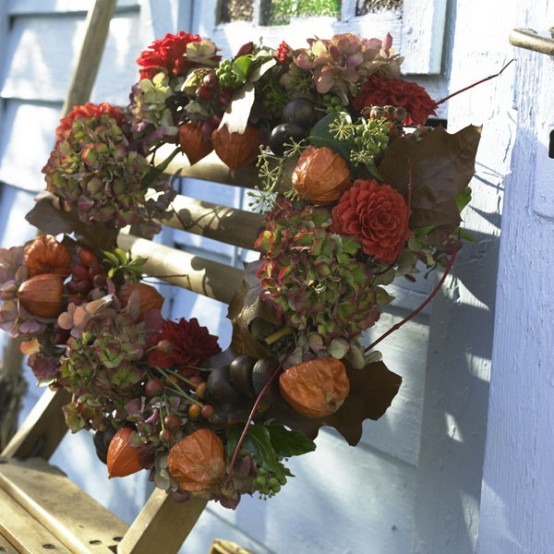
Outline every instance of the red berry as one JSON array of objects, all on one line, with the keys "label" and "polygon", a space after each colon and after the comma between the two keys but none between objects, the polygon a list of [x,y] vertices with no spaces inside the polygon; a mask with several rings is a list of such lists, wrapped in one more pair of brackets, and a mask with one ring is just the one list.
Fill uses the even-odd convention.
[{"label": "red berry", "polygon": [[152,397],[157,396],[161,394],[164,388],[164,383],[160,379],[156,378],[152,378],[147,381],[144,386],[144,392],[147,397]]},{"label": "red berry", "polygon": [[107,284],[107,279],[105,275],[101,274],[96,274],[92,279],[93,285],[96,287],[103,287]]},{"label": "red berry", "polygon": [[209,419],[215,412],[215,408],[212,405],[206,404],[201,409],[201,416],[205,418],[205,419]]},{"label": "red berry", "polygon": [[104,275],[104,271],[102,267],[98,264],[94,264],[89,267],[88,273],[89,271],[89,278],[93,278],[97,275]]},{"label": "red berry", "polygon": [[172,435],[171,431],[167,428],[164,428],[164,429],[160,431],[159,437],[162,442],[169,443],[171,440]]},{"label": "red berry", "polygon": [[218,102],[221,106],[225,107],[229,104],[231,99],[231,95],[227,93],[223,92],[221,92],[218,96],[217,98]]},{"label": "red berry", "polygon": [[211,97],[212,93],[210,89],[205,86],[201,86],[196,89],[196,95],[199,99],[204,100],[209,100]]},{"label": "red berry", "polygon": [[168,415],[164,417],[164,426],[170,429],[173,429],[179,427],[181,420],[176,414],[168,414]]},{"label": "red berry", "polygon": [[216,87],[219,81],[215,73],[209,73],[204,76],[204,77],[202,82],[203,86],[210,88]]},{"label": "red berry", "polygon": [[96,255],[88,249],[82,248],[79,251],[79,258],[81,263],[86,266],[90,266],[98,263],[98,259]]},{"label": "red berry", "polygon": [[76,265],[71,268],[71,272],[74,277],[80,280],[88,280],[89,276],[89,268],[83,264],[81,263]]},{"label": "red berry", "polygon": [[88,294],[92,288],[92,283],[88,280],[83,280],[74,278],[70,280],[67,284],[69,291],[73,294]]}]

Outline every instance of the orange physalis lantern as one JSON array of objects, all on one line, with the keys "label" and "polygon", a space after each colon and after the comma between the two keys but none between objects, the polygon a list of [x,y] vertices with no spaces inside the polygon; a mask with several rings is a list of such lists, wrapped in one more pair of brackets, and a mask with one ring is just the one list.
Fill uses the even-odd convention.
[{"label": "orange physalis lantern", "polygon": [[351,186],[350,171],[344,159],[330,148],[310,146],[303,151],[294,170],[292,177],[292,183],[293,187],[301,199],[312,204],[323,205],[332,203],[338,200],[343,193]]},{"label": "orange physalis lantern", "polygon": [[191,123],[185,123],[179,127],[179,142],[182,150],[189,160],[190,165],[193,165],[209,154],[213,149],[213,145],[210,138],[204,138],[202,131],[200,127]]},{"label": "orange physalis lantern", "polygon": [[126,427],[117,431],[110,442],[107,454],[107,465],[109,478],[116,477],[123,477],[137,472],[143,468],[140,462],[140,452],[138,448],[131,445],[129,441],[133,431],[131,428]]},{"label": "orange physalis lantern", "polygon": [[172,447],[168,456],[168,469],[173,478],[177,481],[181,489],[191,492],[200,492],[215,488],[222,483],[226,473],[226,464],[223,443],[217,435],[208,429],[199,429],[181,440]]},{"label": "orange physalis lantern", "polygon": [[21,305],[31,314],[37,317],[48,318],[58,317],[61,311],[62,305],[63,285],[64,277],[59,274],[49,273],[51,274],[38,274],[23,282],[18,289],[17,296]]},{"label": "orange physalis lantern", "polygon": [[24,264],[27,268],[30,277],[41,274],[52,274],[69,275],[71,271],[72,256],[65,245],[59,242],[51,235],[41,235],[24,247]]},{"label": "orange physalis lantern", "polygon": [[279,388],[282,395],[289,405],[300,414],[313,418],[321,418],[335,413],[343,403],[350,391],[350,385],[345,366],[341,361],[331,357],[325,357],[312,360],[298,364],[287,369],[279,377]]},{"label": "orange physalis lantern", "polygon": [[227,127],[224,125],[212,132],[212,142],[219,158],[231,169],[236,169],[240,167],[245,166],[255,161],[260,152],[260,145],[262,141],[262,137],[260,131],[252,126],[248,125],[243,133],[234,132],[230,133]]}]

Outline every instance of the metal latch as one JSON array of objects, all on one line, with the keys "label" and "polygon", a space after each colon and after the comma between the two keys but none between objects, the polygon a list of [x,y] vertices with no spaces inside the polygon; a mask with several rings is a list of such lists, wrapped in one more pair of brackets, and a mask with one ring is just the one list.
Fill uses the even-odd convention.
[{"label": "metal latch", "polygon": [[510,43],[515,46],[543,53],[550,55],[554,55],[554,27],[547,31],[538,32],[532,29],[524,28],[516,28],[511,31],[509,38]]}]

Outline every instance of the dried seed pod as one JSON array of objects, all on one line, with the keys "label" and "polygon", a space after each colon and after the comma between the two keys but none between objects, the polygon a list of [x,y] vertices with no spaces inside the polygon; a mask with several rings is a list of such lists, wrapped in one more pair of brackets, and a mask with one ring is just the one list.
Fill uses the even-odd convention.
[{"label": "dried seed pod", "polygon": [[25,281],[21,284],[17,292],[17,296],[21,305],[31,314],[37,317],[48,318],[58,317],[61,312],[62,305],[63,283],[64,279],[63,275],[50,273],[36,275]]},{"label": "dried seed pod", "polygon": [[128,284],[124,284],[120,289],[117,296],[121,301],[123,306],[126,306],[132,294],[134,293],[138,294],[139,298],[138,304],[139,306],[139,319],[142,320],[146,312],[151,309],[161,309],[165,298],[153,287],[145,283],[130,283]]},{"label": "dried seed pod", "polygon": [[213,145],[209,137],[207,140],[204,136],[200,127],[191,123],[187,123],[179,126],[179,140],[182,152],[188,157],[190,165],[193,165],[213,151]]},{"label": "dried seed pod", "polygon": [[343,403],[350,391],[350,385],[345,366],[341,361],[331,357],[324,357],[304,362],[291,367],[281,374],[279,380],[279,388],[282,395],[289,405],[300,414],[313,418],[321,418],[335,413]]},{"label": "dried seed pod", "polygon": [[344,159],[330,148],[310,146],[303,151],[292,174],[292,184],[299,197],[309,203],[321,205],[330,204],[338,200],[343,193],[351,186],[350,171]]},{"label": "dried seed pod", "polygon": [[168,469],[173,478],[177,481],[181,489],[191,492],[209,491],[221,485],[225,477],[226,471],[226,463],[223,444],[220,438],[208,429],[199,429],[182,439],[171,448],[168,457]]},{"label": "dried seed pod", "polygon": [[143,468],[140,462],[140,450],[130,444],[130,440],[133,430],[127,427],[121,429],[114,435],[109,444],[107,455],[107,465],[109,478],[116,477],[123,477],[135,473]]},{"label": "dried seed pod", "polygon": [[224,125],[212,132],[212,141],[215,150],[220,159],[231,169],[236,169],[254,162],[259,154],[262,141],[262,137],[260,131],[248,124],[243,134],[236,132],[230,133],[227,127]]},{"label": "dried seed pod", "polygon": [[58,274],[68,276],[71,271],[72,256],[65,245],[57,241],[53,235],[41,235],[25,246],[24,251],[24,264],[27,268],[30,277],[41,274]]}]

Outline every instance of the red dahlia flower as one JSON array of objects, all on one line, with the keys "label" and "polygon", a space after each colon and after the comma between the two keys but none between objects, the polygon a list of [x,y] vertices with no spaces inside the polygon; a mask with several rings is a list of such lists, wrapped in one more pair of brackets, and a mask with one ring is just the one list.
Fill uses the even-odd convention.
[{"label": "red dahlia flower", "polygon": [[116,106],[113,106],[106,102],[97,105],[90,102],[85,103],[87,104],[76,106],[74,107],[67,116],[61,119],[60,123],[56,130],[56,140],[60,140],[65,130],[71,130],[74,120],[81,118],[88,118],[95,117],[106,114],[115,119],[118,125],[121,125],[123,118],[123,113],[120,107]]},{"label": "red dahlia flower", "polygon": [[178,366],[197,366],[215,354],[221,352],[216,336],[210,334],[207,328],[200,326],[196,318],[192,318],[188,321],[182,317],[178,322],[168,320],[164,321],[158,334],[155,339],[156,347],[148,353],[148,361],[151,366],[163,368]]},{"label": "red dahlia flower", "polygon": [[404,125],[424,125],[430,115],[434,115],[437,105],[435,101],[430,97],[426,90],[415,83],[397,79],[387,79],[374,72],[361,86],[359,93],[353,101],[353,108],[360,112],[364,107],[391,105],[404,108],[408,114],[404,121]]},{"label": "red dahlia flower", "polygon": [[[146,50],[142,51],[137,60],[137,64],[141,66],[140,73],[140,79],[151,79],[158,73],[162,71],[169,75],[184,75],[190,68],[202,63],[219,60],[220,56],[215,55],[217,48],[211,41],[202,39],[199,35],[194,35],[181,31],[175,35],[167,33],[164,38],[154,41]],[[189,55],[187,46],[192,43],[203,43],[199,50]]]},{"label": "red dahlia flower", "polygon": [[367,180],[359,179],[353,182],[352,187],[343,194],[337,205],[332,211],[332,230],[343,235],[354,236],[360,243],[364,252],[382,263],[392,263],[396,261],[405,243],[411,236],[411,232],[408,227],[409,209],[402,195],[387,184],[379,184],[375,179]]}]

